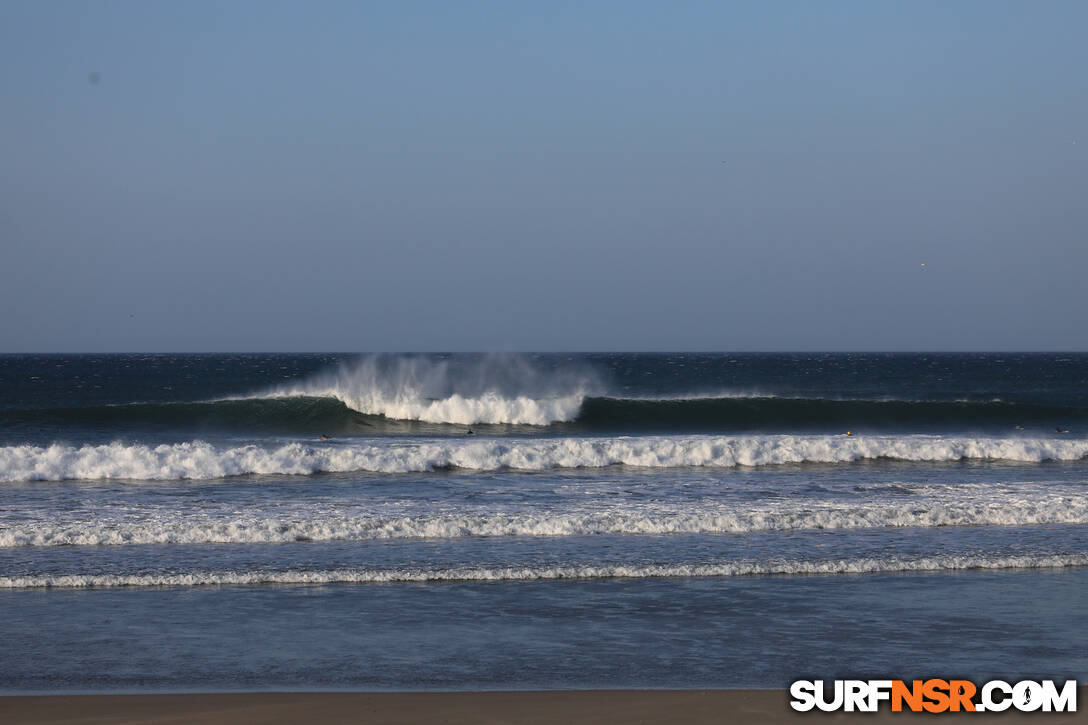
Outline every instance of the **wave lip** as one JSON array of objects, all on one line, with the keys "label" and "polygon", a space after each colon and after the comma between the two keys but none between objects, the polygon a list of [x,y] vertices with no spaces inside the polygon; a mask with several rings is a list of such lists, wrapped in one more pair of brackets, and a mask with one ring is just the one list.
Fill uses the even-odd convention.
[{"label": "wave lip", "polygon": [[585,397],[602,389],[597,374],[589,367],[571,363],[564,367],[546,367],[529,357],[518,355],[455,356],[437,359],[429,356],[371,355],[306,381],[281,386],[252,397],[316,397],[335,398],[356,412],[393,419],[463,425],[486,424],[534,425],[541,426],[576,419]]},{"label": "wave lip", "polygon": [[277,447],[252,445],[224,448],[201,441],[153,446],[140,444],[17,446],[0,447],[0,482],[120,479],[149,480],[213,479],[253,474],[307,475],[322,472],[419,473],[454,468],[487,471],[508,469],[533,470],[606,467],[616,465],[663,468],[758,466],[809,463],[843,463],[881,459],[926,462],[943,462],[973,459],[1030,462],[1079,460],[1088,456],[1088,440],[1064,438],[1006,438],[919,436],[770,435],[766,436],[674,436],[591,438],[397,440],[340,445],[313,445],[291,443]]},{"label": "wave lip", "polygon": [[590,376],[583,379],[568,374],[544,378],[544,382],[423,384],[330,373],[313,379],[256,393],[212,400],[94,405],[86,407],[0,410],[0,428],[57,428],[61,435],[72,426],[127,431],[230,430],[252,435],[261,433],[357,435],[362,434],[403,434],[411,432],[464,433],[463,426],[519,426],[572,434],[825,433],[851,430],[871,433],[957,431],[1034,435],[1060,427],[1083,431],[1088,425],[1088,409],[1003,401],[804,398],[722,392],[693,395],[623,397],[603,393]]},{"label": "wave lip", "polygon": [[935,556],[915,558],[867,558],[811,561],[791,560],[725,562],[713,564],[668,564],[532,567],[473,567],[446,569],[407,568],[403,569],[350,569],[295,571],[209,571],[188,573],[115,575],[110,574],[30,575],[0,577],[0,589],[35,588],[164,587],[268,584],[342,584],[461,581],[543,581],[577,579],[730,577],[760,575],[817,575],[1017,569],[1067,568],[1088,566],[1088,553],[1063,555],[1017,556]]}]

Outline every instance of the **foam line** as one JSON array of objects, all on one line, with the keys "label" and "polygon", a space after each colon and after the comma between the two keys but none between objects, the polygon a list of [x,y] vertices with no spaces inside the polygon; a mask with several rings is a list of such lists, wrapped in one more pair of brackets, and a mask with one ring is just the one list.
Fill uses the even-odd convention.
[{"label": "foam line", "polygon": [[725,577],[759,575],[816,575],[1016,569],[1062,568],[1088,566],[1088,554],[1030,556],[938,556],[918,558],[864,558],[841,560],[808,561],[792,560],[727,562],[701,565],[686,564],[552,567],[522,567],[431,569],[350,569],[295,571],[209,571],[186,573],[117,575],[107,574],[88,574],[9,576],[0,577],[0,589],[29,588],[170,587],[227,585],[373,583],[464,581],[539,581],[581,579],[628,578]]},{"label": "foam line", "polygon": [[304,541],[354,541],[421,538],[453,539],[467,537],[711,534],[801,530],[965,526],[1006,526],[1052,524],[1088,524],[1088,498],[1071,495],[1004,496],[995,501],[974,496],[966,500],[922,499],[906,504],[872,503],[846,506],[815,502],[737,511],[721,505],[693,511],[676,508],[608,509],[590,512],[470,512],[444,515],[331,517],[322,511],[309,512],[301,519],[256,517],[219,520],[173,514],[164,521],[159,513],[135,522],[128,515],[121,520],[55,523],[35,522],[0,528],[0,547],[172,544],[247,544]]},{"label": "foam line", "polygon": [[257,446],[219,447],[203,441],[153,446],[139,444],[16,446],[0,447],[0,482],[117,479],[154,480],[210,479],[251,474],[307,475],[322,472],[408,473],[457,468],[484,471],[595,468],[617,465],[657,468],[758,466],[805,463],[842,463],[880,459],[927,462],[969,460],[1002,460],[1028,462],[1080,460],[1088,456],[1088,439],[944,437],[938,436],[767,436],[677,436],[597,438],[386,440],[355,444],[315,445],[292,443],[274,447]]}]

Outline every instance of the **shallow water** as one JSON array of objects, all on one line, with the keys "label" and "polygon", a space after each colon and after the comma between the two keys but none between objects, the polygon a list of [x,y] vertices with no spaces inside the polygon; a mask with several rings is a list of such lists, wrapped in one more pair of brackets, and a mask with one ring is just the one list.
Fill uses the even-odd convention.
[{"label": "shallow water", "polygon": [[1088,579],[1088,355],[777,355],[389,356],[240,355],[236,356],[0,356],[0,639],[0,688],[5,692],[170,689],[427,689],[615,687],[779,687],[798,677],[1086,678],[1088,639],[1079,634]]}]

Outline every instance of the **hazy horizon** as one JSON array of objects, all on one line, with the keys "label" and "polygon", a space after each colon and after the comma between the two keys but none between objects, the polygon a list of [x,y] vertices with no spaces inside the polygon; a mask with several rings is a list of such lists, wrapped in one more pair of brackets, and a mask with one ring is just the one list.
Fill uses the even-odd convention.
[{"label": "hazy horizon", "polygon": [[94,350],[20,351],[0,352],[0,356],[153,355],[277,355],[394,356],[477,355],[522,356],[545,355],[551,356],[578,355],[727,355],[749,356],[770,355],[936,355],[945,356],[968,355],[1088,355],[1088,350],[938,350],[878,350],[850,349],[776,350],[648,349],[546,350],[365,350],[225,350]]},{"label": "hazy horizon", "polygon": [[0,139],[0,352],[206,351],[783,351],[1069,352],[1088,350],[1083,270],[1088,269],[1088,133],[1087,4],[1079,2],[680,3],[262,3],[10,2],[0,5],[0,97],[6,128]]}]

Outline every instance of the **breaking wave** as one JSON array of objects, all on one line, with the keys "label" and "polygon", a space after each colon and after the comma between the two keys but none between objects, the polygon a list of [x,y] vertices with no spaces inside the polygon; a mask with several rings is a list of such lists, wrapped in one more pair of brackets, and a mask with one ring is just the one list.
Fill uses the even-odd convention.
[{"label": "breaking wave", "polygon": [[441,569],[413,568],[391,569],[348,569],[293,571],[212,571],[177,573],[118,575],[107,574],[0,576],[0,588],[168,587],[273,584],[320,584],[462,581],[539,581],[573,579],[730,577],[760,575],[813,575],[1013,569],[1063,568],[1088,566],[1088,554],[1032,556],[937,556],[917,558],[880,557],[839,560],[809,561],[790,560],[725,562],[716,564],[681,564],[530,567],[474,567]]},{"label": "breaking wave", "polygon": [[937,430],[1008,432],[1020,427],[1036,434],[1059,427],[1088,427],[1088,410],[1076,407],[995,400],[932,400],[842,399],[778,396],[739,391],[674,392],[661,396],[639,395],[613,386],[586,360],[518,355],[470,355],[448,356],[376,355],[362,357],[305,379],[248,394],[214,400],[122,404],[0,411],[0,427],[65,427],[74,423],[107,430],[224,430],[256,433],[401,434],[416,432],[463,432],[463,426],[522,426],[531,430],[546,426],[563,433],[676,432],[820,432],[843,431],[923,432]]},{"label": "breaking wave", "polygon": [[438,359],[428,356],[376,355],[365,357],[303,382],[281,386],[265,393],[265,397],[312,397],[337,399],[353,411],[392,419],[464,425],[485,424],[540,425],[572,420],[577,416],[584,398],[604,389],[592,368],[571,362],[563,366],[546,367],[526,356],[512,355],[459,356]]},{"label": "breaking wave", "polygon": [[1030,462],[1079,460],[1088,456],[1088,440],[1067,438],[1006,438],[926,436],[771,435],[767,436],[677,436],[585,438],[381,440],[365,443],[221,447],[202,441],[154,446],[138,444],[19,446],[0,447],[0,482],[117,479],[154,480],[212,479],[253,474],[307,475],[322,472],[404,473],[456,469],[485,471],[596,468],[619,465],[655,468],[724,467],[811,463],[843,463],[880,459],[935,462],[975,459]]}]

